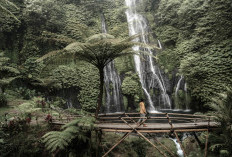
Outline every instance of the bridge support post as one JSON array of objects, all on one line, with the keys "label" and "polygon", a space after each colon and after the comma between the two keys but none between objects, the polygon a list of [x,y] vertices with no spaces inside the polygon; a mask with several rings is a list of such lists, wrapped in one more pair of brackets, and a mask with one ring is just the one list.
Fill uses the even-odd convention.
[{"label": "bridge support post", "polygon": [[[137,128],[139,127],[133,128],[130,124],[129,125],[127,121],[122,118],[121,119],[123,122],[124,120],[124,124],[125,123],[131,128],[138,134],[143,138],[155,148],[159,151],[159,153],[163,155],[164,157],[168,157],[164,154],[166,153],[164,153],[160,150],[159,149],[156,145],[152,143],[149,139],[144,136],[143,134],[136,130],[136,128]],[[145,124],[145,122],[147,119],[147,118],[141,122],[140,124],[141,126],[144,122]],[[137,123],[135,122],[134,122],[135,124]]]},{"label": "bridge support post", "polygon": [[209,130],[207,130],[206,138],[205,147],[204,157],[207,157],[208,144],[208,140]]},{"label": "bridge support post", "polygon": [[112,147],[101,157],[105,157],[118,145],[128,136],[129,136],[130,132],[129,132],[125,134],[124,135],[113,147]]},{"label": "bridge support post", "polygon": [[[140,123],[140,124],[133,128],[132,126],[132,130],[129,132],[128,132],[125,134],[124,135],[118,142],[105,153],[102,157],[104,157],[109,154],[112,150],[124,140],[125,140],[125,138],[129,136],[129,134],[133,132],[134,130],[135,132],[135,129],[142,125],[146,120],[145,118],[145,120]],[[121,120],[125,121],[125,120],[121,118]],[[127,123],[126,121],[125,123]]]},{"label": "bridge support post", "polygon": [[160,145],[162,147],[168,151],[171,156],[175,157],[175,156],[171,150],[170,150],[164,145],[156,139],[154,137],[154,141]]},{"label": "bridge support post", "polygon": [[204,151],[204,146],[199,139],[196,134],[196,132],[193,132],[193,135],[196,140],[198,144],[202,151],[203,149]]},{"label": "bridge support post", "polygon": [[165,157],[167,157],[162,151],[158,149],[158,147],[154,144],[141,133],[136,130],[137,133],[142,137],[155,148],[159,151],[159,153],[163,155]]},{"label": "bridge support post", "polygon": [[96,157],[100,156],[99,155],[99,147],[101,144],[102,135],[102,131],[101,130],[97,130],[95,131],[96,135],[96,145],[97,143],[96,152]]}]

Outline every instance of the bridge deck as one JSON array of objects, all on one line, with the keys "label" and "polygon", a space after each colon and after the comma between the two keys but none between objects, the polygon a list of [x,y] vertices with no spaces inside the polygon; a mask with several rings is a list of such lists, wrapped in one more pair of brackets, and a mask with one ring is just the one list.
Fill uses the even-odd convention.
[{"label": "bridge deck", "polygon": [[102,115],[98,118],[99,120],[99,124],[98,122],[97,127],[103,131],[129,132],[134,130],[135,129],[140,132],[152,132],[156,133],[161,132],[170,132],[175,130],[176,132],[201,131],[205,131],[208,129],[218,128],[218,124],[214,121],[212,116],[198,115],[189,114],[163,113],[156,113],[152,114],[148,117],[143,117],[145,118],[145,122],[147,126],[145,127],[142,125],[138,127],[136,123],[140,117],[137,113],[129,113],[119,114],[113,113],[115,114],[110,114]]},{"label": "bridge deck", "polygon": [[[98,119],[98,123],[95,124],[95,126],[103,131],[116,132],[130,132],[134,130],[135,129],[140,132],[148,132],[152,133],[152,132],[156,133],[161,132],[169,132],[173,131],[180,132],[203,131],[210,129],[218,128],[218,124],[214,121],[212,116],[198,115],[188,114],[184,114],[162,113],[157,113],[153,114],[149,117],[143,117],[146,118],[145,122],[147,126],[145,127],[142,125],[138,127],[136,123],[140,117],[139,117],[138,113],[129,113],[119,114],[113,113],[115,114],[100,115]],[[68,121],[67,122],[63,122],[55,120],[53,120],[52,124],[57,125],[63,125],[67,123]]]},{"label": "bridge deck", "polygon": [[[183,130],[190,131],[194,131],[199,130],[199,132],[202,128],[202,131],[207,130],[205,129],[215,128],[217,127],[217,123],[212,121],[208,127],[208,122],[197,122],[195,123],[180,123],[172,124],[174,129],[174,130],[179,131]],[[143,127],[143,125],[142,125],[137,128],[136,129],[141,132],[169,132],[171,131],[171,127],[170,124],[166,123],[146,123],[147,127]],[[130,127],[126,124],[120,123],[101,123],[96,126],[98,127],[104,131],[114,131],[123,132],[127,132],[133,128],[130,128],[133,127],[134,128],[138,125],[134,124],[129,124],[132,126]]]}]

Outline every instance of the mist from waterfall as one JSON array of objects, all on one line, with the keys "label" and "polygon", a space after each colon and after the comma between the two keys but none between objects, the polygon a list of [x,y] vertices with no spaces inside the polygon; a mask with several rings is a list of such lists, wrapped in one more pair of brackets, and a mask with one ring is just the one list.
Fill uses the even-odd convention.
[{"label": "mist from waterfall", "polygon": [[[123,111],[123,99],[121,91],[121,81],[119,76],[117,73],[114,65],[114,61],[112,61],[105,66],[104,71],[104,79],[106,95],[105,103],[106,105],[106,111],[107,113],[112,112],[118,112]],[[105,20],[104,14],[101,14],[102,33],[107,33],[107,28]]]},{"label": "mist from waterfall", "polygon": [[[143,56],[144,60],[139,57],[141,56],[135,55],[134,54],[135,67],[140,79],[141,84],[149,104],[148,110],[151,112],[155,112],[157,108],[155,107],[157,107],[161,108],[158,103],[154,104],[152,98],[154,94],[150,96],[150,90],[154,90],[158,88],[161,92],[161,99],[163,104],[162,108],[166,108],[170,109],[171,107],[171,102],[166,90],[165,84],[164,82],[158,66],[154,64],[153,58],[149,55],[147,56]],[[140,40],[139,38],[135,39],[135,41],[145,43],[145,44],[149,43],[147,35],[149,31],[148,30],[148,26],[146,18],[144,18],[141,14],[137,13],[136,8],[136,4],[139,2],[135,0],[125,0],[127,8],[126,13],[129,30],[129,34],[130,36],[138,34],[141,34]],[[134,46],[133,49],[134,51],[138,51],[142,48],[138,46]],[[153,53],[150,49],[146,49],[146,51],[152,55],[153,55]],[[159,47],[162,48],[162,47],[159,41],[158,40]]]}]

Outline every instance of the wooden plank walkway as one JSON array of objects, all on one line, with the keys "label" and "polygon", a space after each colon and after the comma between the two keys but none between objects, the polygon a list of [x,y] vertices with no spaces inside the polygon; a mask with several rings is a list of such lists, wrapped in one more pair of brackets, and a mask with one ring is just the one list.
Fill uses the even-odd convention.
[{"label": "wooden plank walkway", "polygon": [[[147,126],[148,127],[143,127],[143,125],[142,125],[138,127],[136,123],[140,117],[138,113],[111,113],[109,114],[99,114],[98,121],[95,125],[96,127],[97,128],[103,131],[108,131],[113,132],[111,131],[120,132],[128,132],[134,128],[141,132],[151,132],[149,133],[156,132],[170,132],[174,130],[183,132],[183,130],[190,131],[196,131],[200,129],[204,131],[207,129],[213,129],[218,128],[218,124],[214,121],[213,122],[213,117],[209,116],[201,115],[186,114],[172,113],[154,113],[145,118],[146,118],[145,122]],[[63,125],[76,118],[72,117],[61,121],[57,119],[56,121],[55,118],[52,122],[53,125]]]},{"label": "wooden plank walkway", "polygon": [[110,114],[101,114],[98,118],[99,122],[96,126],[103,131],[128,132],[134,129],[131,128],[135,128],[140,132],[148,132],[150,133],[155,132],[153,133],[160,132],[171,132],[175,131],[184,132],[185,129],[187,131],[185,132],[194,131],[205,131],[208,129],[213,129],[218,127],[218,124],[212,119],[215,117],[203,115],[186,114],[176,113],[153,113],[146,117],[144,117],[147,126],[145,127],[142,125],[138,127],[136,123],[140,117],[138,113],[112,113]]},{"label": "wooden plank walkway", "polygon": [[[208,127],[208,122],[197,122],[195,123],[174,123],[173,126],[176,129],[174,130],[189,129],[207,129]],[[142,125],[137,128],[137,130],[168,130],[172,129],[170,125],[171,124],[165,123],[146,123],[147,127],[143,127]],[[126,130],[131,129],[127,124],[121,123],[100,123],[100,124],[95,125],[101,129],[109,129],[122,130]],[[217,127],[217,123],[212,121],[209,127],[210,128],[215,128]],[[138,125],[134,124],[131,124],[132,127],[136,127]]]}]

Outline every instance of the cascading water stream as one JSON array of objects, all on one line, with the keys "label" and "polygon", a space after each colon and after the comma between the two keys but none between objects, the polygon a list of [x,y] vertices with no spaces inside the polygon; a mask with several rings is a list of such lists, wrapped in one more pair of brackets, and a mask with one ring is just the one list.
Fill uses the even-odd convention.
[{"label": "cascading water stream", "polygon": [[67,104],[67,108],[73,108],[73,105],[71,100],[69,98],[68,101],[65,103]]},{"label": "cascading water stream", "polygon": [[[144,59],[147,61],[143,63],[138,55],[134,55],[134,59],[135,63],[136,71],[138,73],[142,87],[147,98],[149,103],[149,110],[154,112],[156,110],[155,109],[151,96],[148,91],[149,91],[154,88],[155,88],[156,83],[158,84],[158,88],[160,89],[162,97],[163,103],[164,103],[166,108],[171,108],[171,103],[168,95],[166,92],[166,88],[161,74],[156,72],[161,70],[159,70],[158,66],[154,65],[153,60],[153,59],[150,55]],[[135,41],[140,42],[147,44],[148,42],[148,38],[145,34],[149,33],[148,32],[148,27],[146,19],[141,15],[137,13],[136,8],[136,4],[137,0],[125,0],[126,4],[128,8],[126,11],[127,21],[128,21],[129,33],[130,36],[138,34],[142,34],[141,35],[140,39],[135,39]],[[137,46],[134,46],[133,49],[135,51],[139,51],[141,47]],[[153,54],[153,53],[149,48],[145,50],[149,52],[147,53]],[[148,78],[148,73],[151,73],[152,77]],[[158,42],[158,43],[161,48],[161,45],[159,41]],[[149,84],[146,82],[150,82]]]},{"label": "cascading water stream", "polygon": [[[119,112],[123,110],[123,100],[121,92],[121,81],[119,76],[116,71],[113,60],[112,62],[108,63],[104,69],[104,78],[106,93],[106,111],[107,113],[112,112]],[[102,13],[101,17],[102,27],[102,31],[103,33],[107,33],[107,30],[104,16]]]},{"label": "cascading water stream", "polygon": [[177,149],[177,153],[179,157],[184,157],[184,154],[179,143],[178,144],[177,139],[174,139],[170,138],[175,144]]},{"label": "cascading water stream", "polygon": [[183,78],[182,74],[177,84],[175,92],[175,97],[179,96],[178,95],[178,92],[180,88],[180,84]]},{"label": "cascading water stream", "polygon": [[162,49],[162,46],[160,41],[158,39],[158,44],[160,49]]},{"label": "cascading water stream", "polygon": [[185,94],[186,106],[186,110],[190,110],[188,100],[188,96],[187,83],[185,81],[184,88]]}]

